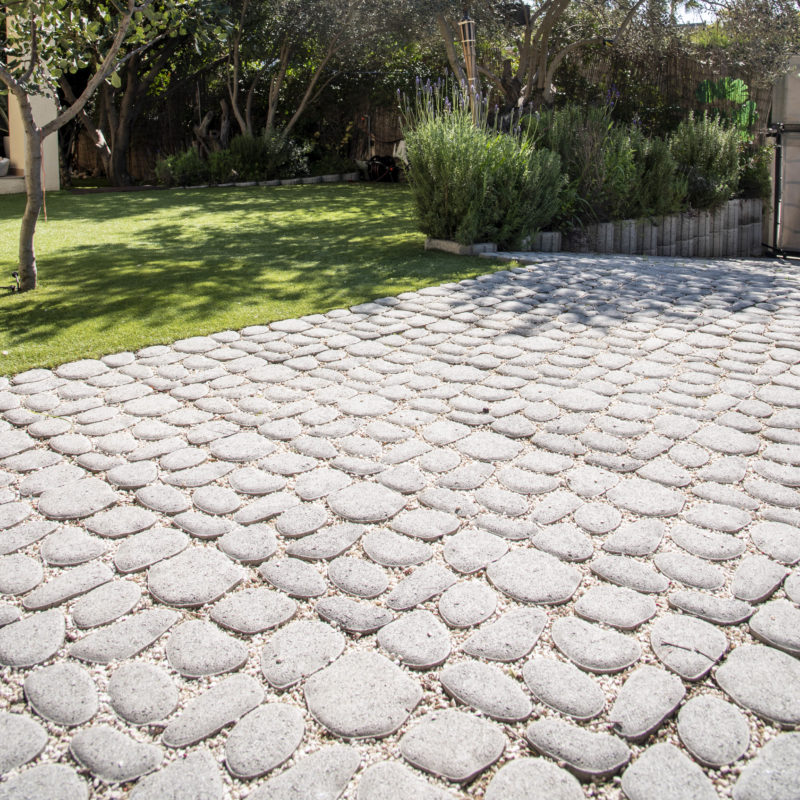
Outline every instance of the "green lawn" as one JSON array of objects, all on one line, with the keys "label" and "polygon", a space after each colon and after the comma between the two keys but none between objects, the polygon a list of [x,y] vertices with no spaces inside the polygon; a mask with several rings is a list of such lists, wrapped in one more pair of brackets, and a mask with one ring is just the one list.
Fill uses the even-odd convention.
[{"label": "green lawn", "polygon": [[[319,312],[429,285],[471,277],[491,270],[486,261],[423,251],[423,236],[415,230],[411,200],[407,188],[383,184],[315,185],[72,195],[61,191],[47,196],[48,222],[40,218],[36,238],[40,288],[22,295],[0,294],[0,375],[174,340],[184,337]],[[7,285],[16,263],[17,240],[24,196],[0,196],[0,284]]]}]

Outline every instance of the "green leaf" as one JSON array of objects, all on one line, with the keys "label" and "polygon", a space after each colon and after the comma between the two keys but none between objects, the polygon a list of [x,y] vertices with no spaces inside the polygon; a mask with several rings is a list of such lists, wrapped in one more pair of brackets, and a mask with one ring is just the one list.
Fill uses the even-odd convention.
[{"label": "green leaf", "polygon": [[122,84],[120,77],[117,72],[113,72],[110,77],[110,82],[113,87],[117,89],[121,88]]}]

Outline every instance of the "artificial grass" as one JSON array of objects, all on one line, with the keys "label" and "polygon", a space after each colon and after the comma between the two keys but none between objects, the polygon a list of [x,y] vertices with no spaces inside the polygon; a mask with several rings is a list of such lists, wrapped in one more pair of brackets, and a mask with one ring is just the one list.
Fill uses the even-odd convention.
[{"label": "artificial grass", "polygon": [[[404,186],[377,184],[323,184],[298,186],[179,190],[74,195],[64,192],[47,194],[48,221],[39,220],[36,237],[39,289],[24,294],[0,294],[0,375],[161,343],[185,337],[317,313],[443,282],[456,281],[490,271],[486,261],[423,250],[424,237],[416,231],[410,194]],[[0,285],[16,266],[16,252],[24,195],[0,196]]]}]

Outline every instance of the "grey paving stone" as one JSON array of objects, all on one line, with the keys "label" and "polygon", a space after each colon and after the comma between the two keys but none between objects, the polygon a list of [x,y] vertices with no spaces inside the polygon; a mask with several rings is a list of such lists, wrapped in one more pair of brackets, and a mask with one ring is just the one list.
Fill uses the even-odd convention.
[{"label": "grey paving stone", "polygon": [[192,547],[173,557],[152,566],[148,571],[148,590],[158,600],[169,605],[185,607],[194,607],[213,602],[240,583],[245,578],[245,571],[217,550],[212,548]]},{"label": "grey paving stone", "polygon": [[270,455],[276,451],[276,445],[268,439],[254,432],[248,432],[237,433],[212,441],[209,448],[212,455],[217,458],[224,461],[239,462],[255,461]]},{"label": "grey paving stone", "polygon": [[769,602],[760,607],[750,619],[749,624],[750,632],[758,639],[767,644],[785,651],[795,656],[800,655],[800,610],[788,600],[778,599]]},{"label": "grey paving stone", "polygon": [[656,615],[657,607],[653,599],[627,588],[603,585],[592,586],[574,605],[575,613],[585,619],[598,622],[625,630],[633,630]]},{"label": "grey paving stone", "polygon": [[588,498],[599,496],[618,484],[620,480],[619,476],[609,471],[589,466],[581,466],[570,470],[566,476],[568,486],[577,495]]},{"label": "grey paving stone", "polygon": [[736,570],[730,585],[730,590],[735,598],[751,603],[759,603],[771,596],[781,584],[788,571],[785,567],[764,556],[756,555],[743,558]]},{"label": "grey paving stone", "polygon": [[[543,494],[555,490],[560,484],[558,479],[548,475],[544,475],[514,466],[510,466],[500,470],[497,474],[498,481],[509,490],[526,495],[534,495]],[[575,487],[569,486],[575,491]]]},{"label": "grey paving stone", "polygon": [[800,561],[800,534],[794,526],[778,522],[762,522],[753,526],[749,531],[751,539],[758,549],[774,560],[786,564],[794,564]]},{"label": "grey paving stone", "polygon": [[240,493],[250,495],[262,495],[281,490],[286,486],[286,478],[265,472],[255,467],[242,467],[228,474],[228,482],[234,490]]},{"label": "grey paving stone", "polygon": [[380,595],[387,589],[389,582],[388,576],[382,568],[373,562],[350,556],[342,556],[330,562],[328,569],[328,577],[335,586],[343,591],[360,597],[371,598]]},{"label": "grey paving stone", "polygon": [[443,550],[444,558],[450,566],[460,572],[469,574],[484,568],[490,563],[499,559],[508,551],[509,547],[507,543],[495,535],[482,530],[470,528],[448,537],[445,542]]},{"label": "grey paving stone", "polygon": [[596,502],[598,503],[586,503],[575,510],[573,518],[578,525],[592,535],[598,535],[608,533],[618,527],[622,520],[620,512],[614,507],[608,504]]},{"label": "grey paving stone", "polygon": [[438,564],[428,564],[419,567],[395,586],[386,599],[386,604],[389,608],[399,611],[411,609],[420,604],[437,596],[456,582],[456,576],[451,572]]},{"label": "grey paving stone", "polygon": [[3,711],[0,714],[0,776],[27,763],[38,756],[44,749],[48,741],[48,735],[44,728],[38,723],[24,714],[14,714]]},{"label": "grey paving stone", "polygon": [[36,440],[30,436],[27,432],[19,430],[8,430],[4,431],[0,431],[0,459],[6,459],[29,450],[36,446]]},{"label": "grey paving stone", "polygon": [[655,654],[664,665],[685,679],[692,681],[703,678],[728,649],[728,638],[715,626],[700,619],[680,614],[669,614],[658,618],[650,628],[650,642]]},{"label": "grey paving stone", "polygon": [[85,781],[70,767],[61,764],[44,763],[35,766],[11,778],[0,786],[0,800],[23,800],[43,798],[50,800],[89,800],[89,790]]},{"label": "grey paving stone", "polygon": [[713,424],[702,428],[693,434],[694,441],[706,448],[728,455],[751,455],[758,452],[760,445],[759,437],[739,431],[727,426]]},{"label": "grey paving stone", "polygon": [[665,526],[660,520],[650,519],[641,519],[631,523],[624,525],[605,538],[602,546],[607,552],[631,556],[639,556],[648,555],[656,551],[664,535]]},{"label": "grey paving stone", "polygon": [[0,603],[0,627],[3,627],[21,619],[21,614],[19,609],[9,603]]},{"label": "grey paving stone", "polygon": [[676,464],[668,457],[664,456],[649,461],[635,472],[641,477],[670,487],[681,487],[686,486],[691,482],[692,477],[691,473]]},{"label": "grey paving stone", "polygon": [[441,511],[426,509],[416,509],[411,511],[405,511],[393,519],[391,523],[391,528],[400,533],[427,541],[431,541],[456,532],[461,524],[457,516]]},{"label": "grey paving stone", "polygon": [[344,650],[345,640],[341,633],[328,625],[317,621],[300,620],[290,624],[273,635],[262,650],[261,661],[262,672],[269,683],[277,689],[285,689],[321,669],[341,654]]},{"label": "grey paving stone", "polygon": [[[174,487],[187,488],[194,488],[208,485],[230,473],[234,468],[233,464],[219,461],[204,463],[198,466],[169,473],[162,473],[161,477],[162,483],[170,485],[165,487],[159,487],[160,495],[150,491],[156,487],[148,487],[137,493],[137,499],[140,493],[154,503],[162,502],[171,507],[173,503],[178,503]],[[167,499],[160,500],[161,495],[165,498],[174,498],[171,501]],[[167,488],[172,491],[166,492],[162,490]],[[163,513],[175,513],[170,510]]]},{"label": "grey paving stone", "polygon": [[72,620],[76,626],[83,629],[102,625],[111,622],[128,613],[137,605],[141,597],[141,590],[136,582],[125,580],[114,580],[96,588],[79,599],[72,608]]},{"label": "grey paving stone", "polygon": [[121,538],[147,529],[153,526],[158,518],[151,511],[132,505],[121,505],[109,510],[101,512],[84,520],[83,524],[92,532],[107,538]]},{"label": "grey paving stone", "polygon": [[618,737],[605,733],[595,733],[558,719],[541,719],[530,724],[526,731],[526,737],[533,748],[544,755],[564,763],[567,768],[580,779],[595,780],[617,773],[629,760],[632,754],[626,744]]},{"label": "grey paving stone", "polygon": [[590,569],[597,575],[613,583],[644,593],[660,593],[666,591],[669,586],[669,581],[646,564],[624,556],[608,555],[603,555],[591,562]]},{"label": "grey paving stone", "polygon": [[485,796],[486,800],[526,800],[533,797],[545,797],[549,800],[582,800],[584,793],[576,779],[565,770],[542,758],[523,758],[517,757],[512,761],[508,762],[497,772],[488,785]]},{"label": "grey paving stone", "polygon": [[682,494],[672,489],[668,489],[657,483],[636,478],[629,478],[606,492],[606,497],[614,504],[633,513],[649,516],[671,516],[680,512],[684,505],[684,498]]},{"label": "grey paving stone", "polygon": [[295,538],[304,536],[313,533],[326,523],[328,514],[324,506],[318,504],[304,503],[284,511],[277,519],[275,525],[278,532],[285,537]]},{"label": "grey paving stone", "polygon": [[694,591],[682,590],[671,593],[667,598],[670,606],[712,623],[724,625],[736,625],[750,618],[755,610],[749,603],[739,600],[717,597],[713,595]]},{"label": "grey paving stone", "polygon": [[686,691],[680,679],[664,670],[644,664],[629,675],[619,692],[607,718],[613,723],[615,731],[631,741],[641,741],[658,728],[666,718],[673,714],[685,696]]},{"label": "grey paving stone", "polygon": [[505,613],[496,621],[482,627],[468,638],[462,646],[462,650],[470,656],[505,662],[515,661],[525,656],[533,649],[547,622],[547,615],[539,608],[517,608]]},{"label": "grey paving stone", "polygon": [[483,485],[493,474],[494,469],[491,465],[477,462],[472,462],[449,471],[440,477],[437,482],[439,486],[454,490],[462,490],[469,491],[474,490]]},{"label": "grey paving stone", "polygon": [[669,578],[695,588],[711,590],[720,588],[724,585],[726,578],[725,573],[720,569],[694,556],[676,551],[658,553],[654,556],[653,561],[656,567]]},{"label": "grey paving stone", "polygon": [[591,719],[603,712],[605,705],[605,695],[601,687],[591,678],[572,664],[549,658],[533,658],[525,663],[522,674],[527,686],[537,700],[580,721]]},{"label": "grey paving stone", "polygon": [[234,513],[241,505],[241,499],[232,489],[215,485],[208,485],[196,489],[192,496],[192,502],[199,511],[213,515],[224,515]]},{"label": "grey paving stone", "polygon": [[492,584],[514,599],[525,603],[558,604],[566,602],[573,596],[581,581],[581,574],[574,568],[563,563],[549,554],[526,549],[514,549],[487,567],[487,575]]},{"label": "grey paving stone", "polygon": [[239,669],[247,661],[248,653],[246,645],[240,641],[222,632],[214,625],[201,619],[193,619],[181,623],[172,631],[166,645],[166,654],[169,664],[184,677],[194,678],[217,675]]},{"label": "grey paving stone", "polygon": [[475,580],[457,583],[449,588],[439,597],[438,610],[441,617],[449,626],[457,628],[471,627],[479,624],[487,619],[494,613],[497,603],[497,596],[484,582]]},{"label": "grey paving stone", "polygon": [[21,496],[38,496],[48,489],[55,488],[75,481],[85,476],[85,471],[65,461],[29,474],[19,483],[19,491]]},{"label": "grey paving stone", "polygon": [[714,561],[722,561],[735,558],[742,554],[746,548],[746,543],[743,539],[727,534],[717,533],[699,528],[692,525],[677,524],[670,531],[670,538],[683,549],[701,558]]},{"label": "grey paving stone", "polygon": [[156,526],[125,539],[118,547],[114,557],[114,564],[118,572],[126,574],[142,570],[162,560],[175,556],[184,550],[189,544],[189,536],[175,529],[160,526]]},{"label": "grey paving stone", "polygon": [[81,725],[89,721],[98,712],[99,704],[97,688],[90,674],[82,666],[69,662],[59,662],[27,675],[23,685],[26,697],[33,710],[46,719],[63,726],[72,726]]},{"label": "grey paving stone", "polygon": [[106,783],[120,783],[133,780],[156,769],[163,759],[162,749],[158,746],[139,742],[108,725],[99,725],[77,732],[70,742],[70,752],[77,762],[87,769],[97,778]]},{"label": "grey paving stone", "polygon": [[136,493],[136,498],[139,503],[148,508],[159,513],[168,514],[177,514],[190,508],[191,504],[187,497],[174,487],[162,484],[154,484],[140,489]]},{"label": "grey paving stone", "polygon": [[479,661],[464,661],[444,668],[440,673],[439,678],[446,693],[463,703],[498,721],[513,723],[527,719],[532,711],[532,705],[519,684],[496,666],[485,664]]},{"label": "grey paving stone", "polygon": [[390,797],[413,797],[417,800],[452,800],[452,796],[444,790],[432,785],[406,767],[396,762],[382,761],[368,767],[362,775],[358,785],[357,800],[384,800]]},{"label": "grey paving stone", "polygon": [[93,633],[73,643],[69,648],[69,653],[72,657],[92,663],[104,664],[132,657],[148,647],[164,634],[180,618],[176,612],[166,609],[147,609]]},{"label": "grey paving stone", "polygon": [[307,560],[327,560],[335,558],[350,549],[360,538],[364,530],[363,526],[347,523],[324,528],[314,533],[289,543],[286,551],[288,555]]},{"label": "grey paving stone", "polygon": [[427,713],[400,739],[400,752],[409,763],[434,775],[454,782],[465,783],[490,767],[502,754],[508,740],[497,727],[486,721],[472,715],[452,709],[447,709]]},{"label": "grey paving stone", "polygon": [[578,666],[588,671],[599,673],[611,673],[620,671],[635,663],[641,657],[641,649],[636,640],[618,633],[605,630],[574,617],[560,617],[552,624],[551,635],[554,643],[558,649]]},{"label": "grey paving stone", "polygon": [[264,692],[258,681],[248,675],[238,674],[224,679],[190,701],[181,713],[170,722],[164,730],[162,736],[163,743],[170,747],[185,747],[198,742],[214,734],[229,724],[236,721],[261,703],[264,697]]},{"label": "grey paving stone", "polygon": [[40,584],[43,579],[43,572],[42,565],[38,560],[22,554],[13,554],[0,557],[0,594],[7,595],[17,595],[24,594]]},{"label": "grey paving stone", "polygon": [[49,535],[42,541],[40,552],[41,556],[48,565],[61,567],[74,566],[95,559],[107,552],[111,544],[88,534],[80,528],[73,526],[64,526],[57,531]]},{"label": "grey paving stone", "polygon": [[126,662],[116,669],[109,680],[107,691],[112,709],[121,717],[134,725],[145,725],[160,721],[169,716],[178,704],[179,692],[169,675],[161,668],[145,662]]},{"label": "grey paving stone", "polygon": [[405,673],[382,655],[372,652],[353,652],[343,656],[305,681],[304,692],[308,708],[314,718],[333,734],[347,739],[360,738],[381,738],[392,733],[404,724],[423,696],[420,686]]},{"label": "grey paving stone", "polygon": [[63,461],[63,457],[49,450],[35,449],[37,450],[27,450],[0,460],[4,468],[20,473],[28,473],[41,469],[55,465]]},{"label": "grey paving stone", "polygon": [[259,569],[259,574],[272,585],[291,596],[303,598],[322,596],[327,590],[327,585],[324,579],[317,569],[305,561],[295,558],[284,558],[265,562]]},{"label": "grey paving stone", "polygon": [[800,780],[800,733],[786,733],[778,736],[766,743],[754,760],[745,767],[733,789],[733,800],[789,800],[796,795],[796,788]]},{"label": "grey paving stone", "polygon": [[108,471],[107,476],[108,481],[119,488],[128,489],[138,489],[156,481],[158,474],[157,466],[151,461],[140,461],[134,463],[117,466]]},{"label": "grey paving stone", "polygon": [[295,751],[302,741],[305,730],[303,715],[297,707],[282,703],[268,703],[253,710],[239,720],[227,738],[225,746],[225,759],[228,770],[234,777],[248,779],[263,775],[286,761]]},{"label": "grey paving stone", "polygon": [[247,526],[234,526],[220,537],[217,542],[219,549],[232,559],[247,564],[258,564],[269,559],[277,550],[277,541],[273,528],[263,524],[255,524]]},{"label": "grey paving stone", "polygon": [[388,519],[394,516],[405,506],[406,500],[402,495],[378,484],[359,482],[328,495],[327,500],[331,509],[345,519],[352,522],[376,522]]},{"label": "grey paving stone", "polygon": [[404,664],[415,669],[426,669],[444,663],[451,651],[450,637],[446,627],[430,612],[425,610],[416,610],[401,616],[381,628],[377,636],[378,644],[387,651],[399,657]]},{"label": "grey paving stone", "polygon": [[26,519],[33,513],[33,509],[26,502],[13,502],[0,505],[0,530],[6,532],[14,526]]},{"label": "grey paving stone", "polygon": [[40,585],[24,597],[23,602],[24,608],[28,610],[42,610],[62,603],[87,592],[112,579],[113,574],[109,567],[102,563],[97,562],[86,564],[66,570],[60,571],[55,577]]},{"label": "grey paving stone", "polygon": [[455,514],[464,517],[471,517],[477,515],[481,508],[472,501],[467,493],[454,491],[440,487],[424,489],[417,497],[421,504],[442,511]]},{"label": "grey paving stone", "polygon": [[539,530],[535,522],[524,519],[510,519],[503,516],[491,514],[479,514],[473,522],[481,529],[508,540],[517,541],[529,539]]},{"label": "grey paving stone", "polygon": [[199,539],[212,539],[220,537],[232,529],[234,525],[230,520],[195,511],[185,511],[175,516],[172,521],[184,531]]},{"label": "grey paving stone", "polygon": [[787,577],[784,583],[784,590],[789,598],[794,602],[800,604],[800,571],[796,570]]},{"label": "grey paving stone", "polygon": [[349,632],[363,634],[376,632],[394,619],[394,615],[385,609],[369,603],[355,601],[344,597],[332,596],[321,599],[316,606],[316,610],[320,617]]},{"label": "grey paving stone", "polygon": [[678,715],[677,730],[683,744],[695,759],[704,766],[716,768],[733,763],[745,753],[749,745],[750,737],[749,725],[746,717],[734,706],[713,695],[699,695],[692,698],[682,706]]},{"label": "grey paving stone", "polygon": [[573,459],[564,454],[534,450],[534,451],[526,453],[514,462],[514,466],[535,472],[551,475],[557,474],[570,468],[574,463]]},{"label": "grey paving stone", "polygon": [[110,506],[118,500],[117,496],[106,483],[97,478],[84,478],[55,488],[46,490],[40,495],[38,507],[39,512],[49,518],[58,520],[82,518],[87,517]]},{"label": "grey paving stone", "polygon": [[713,785],[700,768],[671,744],[662,743],[650,746],[623,774],[622,787],[627,797],[631,800],[708,800],[713,800],[717,795]]},{"label": "grey paving stone", "polygon": [[357,749],[344,745],[328,745],[305,757],[285,771],[267,781],[250,794],[248,800],[305,800],[313,795],[323,800],[336,800],[344,791],[351,778],[358,768],[361,758]]},{"label": "grey paving stone", "polygon": [[514,459],[522,451],[522,446],[519,442],[496,433],[484,432],[470,433],[467,437],[458,440],[455,444],[457,450],[468,457],[481,461],[506,461]]},{"label": "grey paving stone", "polygon": [[572,513],[582,505],[582,499],[570,492],[558,490],[545,495],[535,506],[530,516],[535,521],[543,525],[555,523]]},{"label": "grey paving stone", "polygon": [[139,780],[131,792],[131,800],[162,800],[166,798],[181,800],[192,798],[203,798],[203,800],[223,800],[223,785],[215,759],[208,750],[201,749],[192,752],[183,759],[176,760],[166,767],[153,774]]},{"label": "grey paving stone", "polygon": [[0,664],[19,668],[38,664],[48,660],[61,648],[65,637],[65,622],[62,612],[55,610],[28,615],[17,622],[11,623],[0,629]]},{"label": "grey paving stone", "polygon": [[295,483],[295,492],[302,499],[308,501],[322,498],[347,487],[352,483],[352,479],[345,473],[340,470],[327,467],[320,467],[298,477]]},{"label": "grey paving stone", "polygon": [[750,512],[729,506],[713,503],[701,503],[684,512],[683,517],[689,523],[715,531],[720,531],[728,533],[736,533],[750,523],[752,519]]},{"label": "grey paving stone", "polygon": [[297,610],[297,602],[281,593],[264,588],[256,588],[239,591],[217,602],[211,610],[211,619],[226,628],[243,635],[252,635],[281,625],[293,617]]}]

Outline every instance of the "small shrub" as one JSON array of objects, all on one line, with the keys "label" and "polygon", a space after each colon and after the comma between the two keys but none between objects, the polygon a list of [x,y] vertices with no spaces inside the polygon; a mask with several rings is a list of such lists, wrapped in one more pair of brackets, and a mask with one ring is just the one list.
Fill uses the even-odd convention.
[{"label": "small shrub", "polygon": [[208,166],[193,147],[185,151],[160,160],[156,163],[156,175],[159,181],[168,186],[188,186],[207,183],[209,179]]},{"label": "small shrub", "polygon": [[734,128],[727,128],[719,121],[704,113],[702,117],[696,117],[692,114],[679,125],[669,142],[670,150],[678,166],[679,173],[686,177],[688,185],[688,201],[692,208],[707,209],[717,207],[732,197],[738,185],[739,177],[739,132]]},{"label": "small shrub", "polygon": [[743,148],[740,154],[740,172],[738,192],[743,198],[758,198],[766,203],[770,202],[772,195],[772,189],[771,166],[773,162],[774,155],[772,146]]},{"label": "small shrub", "polygon": [[334,152],[330,152],[323,155],[315,161],[312,161],[310,165],[310,175],[317,176],[339,174],[355,171],[357,168],[354,161]]},{"label": "small shrub", "polygon": [[234,161],[229,150],[213,151],[208,158],[208,170],[211,183],[216,184],[226,183],[236,179],[236,173],[234,169]]},{"label": "small shrub", "polygon": [[155,166],[155,174],[156,178],[159,183],[169,187],[175,185],[172,164],[175,156],[168,156],[157,159]]},{"label": "small shrub", "polygon": [[680,174],[667,142],[658,137],[648,138],[642,135],[636,146],[636,157],[639,169],[638,185],[633,204],[634,208],[634,217],[667,215],[677,213],[685,207],[688,188],[688,180],[684,175]]}]

